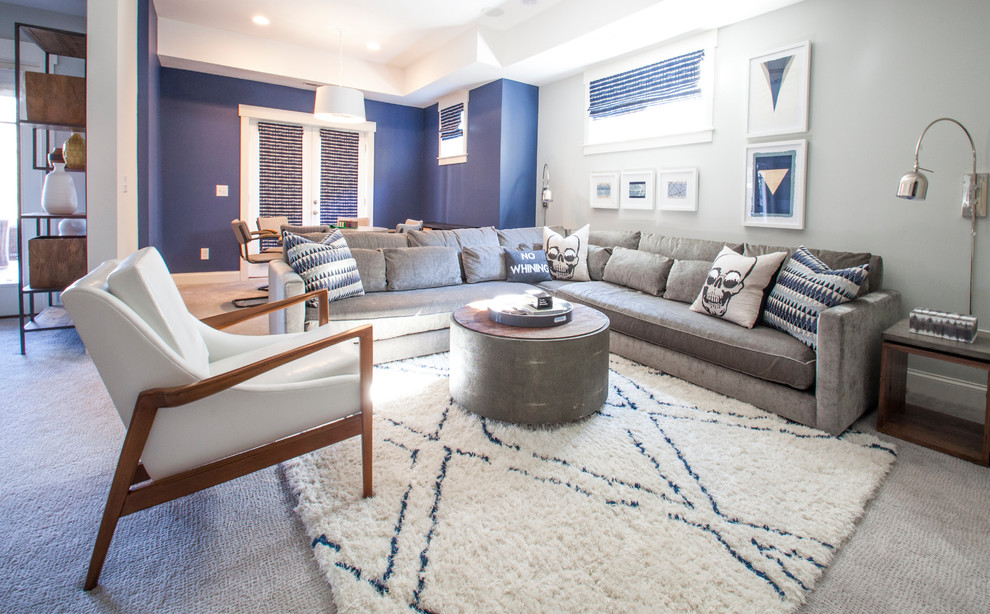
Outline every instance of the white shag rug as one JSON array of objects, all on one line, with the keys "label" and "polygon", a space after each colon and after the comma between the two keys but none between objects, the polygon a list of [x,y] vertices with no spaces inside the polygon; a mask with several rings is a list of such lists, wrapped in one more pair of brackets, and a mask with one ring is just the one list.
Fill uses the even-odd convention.
[{"label": "white shag rug", "polygon": [[603,410],[582,421],[551,428],[529,428],[480,418],[451,403],[447,353],[382,365],[375,371],[375,497],[361,499],[360,446],[355,438],[286,463],[287,477],[300,498],[297,509],[312,540],[312,550],[331,585],[339,612],[784,612],[796,610],[854,528],[854,523],[897,457],[893,448],[870,435],[847,431],[839,439],[612,355],[609,396]]}]

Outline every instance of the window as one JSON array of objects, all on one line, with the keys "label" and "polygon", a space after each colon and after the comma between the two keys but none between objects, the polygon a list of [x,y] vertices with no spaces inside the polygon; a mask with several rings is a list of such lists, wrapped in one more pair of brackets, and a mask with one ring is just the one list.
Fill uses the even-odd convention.
[{"label": "window", "polygon": [[241,159],[241,217],[253,228],[257,217],[286,216],[291,224],[311,225],[336,223],[338,217],[368,217],[374,224],[373,205],[373,172],[375,124],[371,122],[360,124],[336,124],[319,120],[309,114],[241,105],[239,111],[242,120]]},{"label": "window", "polygon": [[715,31],[585,72],[585,153],[590,154],[712,141],[713,131],[713,97],[716,36]]},{"label": "window", "polygon": [[[0,269],[0,284],[16,283],[18,273],[16,264],[10,262],[10,256],[16,257],[16,230],[18,223],[17,142],[16,109],[14,93],[14,72],[12,68],[0,67],[0,221],[6,221],[6,224],[0,223],[0,231],[7,233],[7,240],[0,236],[0,249],[6,249],[8,253],[0,256],[0,262],[5,263]],[[13,242],[9,242],[9,237],[15,237]]]},{"label": "window", "polygon": [[462,163],[466,162],[467,154],[467,110],[468,94],[465,90],[440,99],[438,106],[439,119],[438,128],[438,164],[442,165]]}]

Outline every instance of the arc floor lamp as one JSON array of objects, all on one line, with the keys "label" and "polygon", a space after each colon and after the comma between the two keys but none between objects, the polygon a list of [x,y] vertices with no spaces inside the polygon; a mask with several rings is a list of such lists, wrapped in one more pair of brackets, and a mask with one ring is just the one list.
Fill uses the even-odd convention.
[{"label": "arc floor lamp", "polygon": [[924,129],[916,144],[914,169],[901,178],[897,192],[898,197],[913,200],[926,200],[929,179],[920,171],[935,172],[920,167],[918,158],[923,138],[929,129],[936,123],[946,121],[956,124],[965,133],[971,147],[973,159],[972,174],[963,175],[962,216],[970,218],[971,224],[971,245],[969,291],[969,315],[973,315],[973,296],[976,226],[976,218],[987,216],[987,195],[988,173],[976,173],[976,149],[969,131],[957,120],[945,116],[930,122]]}]

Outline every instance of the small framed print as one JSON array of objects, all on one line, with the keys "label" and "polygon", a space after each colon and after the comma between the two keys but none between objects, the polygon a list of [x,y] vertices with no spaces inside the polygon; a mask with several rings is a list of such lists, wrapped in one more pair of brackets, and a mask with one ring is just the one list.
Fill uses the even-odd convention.
[{"label": "small framed print", "polygon": [[622,209],[649,210],[654,209],[654,170],[638,170],[636,171],[623,171],[621,177],[621,195],[620,204]]},{"label": "small framed print", "polygon": [[755,144],[746,147],[746,197],[743,223],[747,226],[758,226],[793,229],[804,229],[807,140],[800,140]]},{"label": "small framed print", "polygon": [[811,42],[806,41],[789,46],[775,49],[749,59],[749,84],[747,134],[748,138],[808,132]]},{"label": "small framed print", "polygon": [[590,202],[592,208],[613,209],[617,209],[619,205],[619,172],[608,172],[606,173],[591,173],[590,178]]},{"label": "small framed print", "polygon": [[662,211],[698,211],[698,169],[691,168],[689,169],[661,169],[659,173],[658,188],[658,208]]}]

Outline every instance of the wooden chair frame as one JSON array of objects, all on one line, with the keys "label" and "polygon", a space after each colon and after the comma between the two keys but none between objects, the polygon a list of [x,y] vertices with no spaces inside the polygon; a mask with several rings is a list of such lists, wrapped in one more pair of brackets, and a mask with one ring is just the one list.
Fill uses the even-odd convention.
[{"label": "wooden chair frame", "polygon": [[[372,447],[373,408],[370,393],[373,368],[372,325],[363,325],[201,381],[182,386],[145,390],[138,396],[132,418],[126,434],[100,526],[84,587],[87,591],[96,587],[119,518],[228,481],[354,436],[361,435],[363,488],[363,497],[373,496]],[[139,460],[158,411],[203,399],[299,358],[350,339],[358,339],[360,346],[360,412],[349,416],[159,480],[152,480]],[[273,312],[302,301],[318,298],[320,326],[328,322],[328,295],[325,289],[295,297],[202,319],[204,323],[218,329],[226,328],[244,320]]]}]

